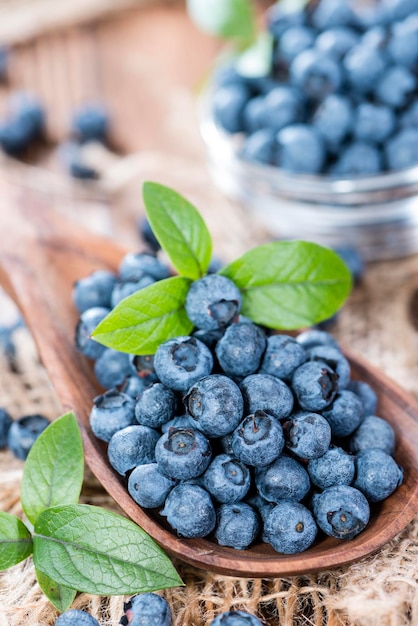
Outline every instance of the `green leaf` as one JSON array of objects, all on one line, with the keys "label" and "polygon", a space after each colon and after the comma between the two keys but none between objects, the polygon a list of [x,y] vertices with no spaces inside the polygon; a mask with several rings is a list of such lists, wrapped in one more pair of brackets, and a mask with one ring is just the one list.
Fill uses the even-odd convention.
[{"label": "green leaf", "polygon": [[74,414],[69,412],[50,424],[41,434],[31,449],[24,466],[21,496],[22,507],[29,520],[33,523],[42,511],[54,505],[77,503],[80,495],[83,480],[84,464],[83,450],[81,437]]},{"label": "green leaf", "polygon": [[317,323],[332,316],[342,305],[349,294],[352,282],[351,275],[346,265],[336,253],[315,243],[300,241],[283,241],[267,244],[251,250],[223,269],[219,273],[233,280],[242,292],[243,298],[242,314],[261,325],[277,329],[297,329]]},{"label": "green leaf", "polygon": [[239,74],[249,77],[265,76],[270,72],[272,64],[272,56],[273,38],[270,33],[262,32],[258,37],[254,44],[248,48],[240,55],[235,63],[235,67]]},{"label": "green leaf", "polygon": [[138,526],[131,521],[107,510],[87,505],[70,505],[51,508],[43,512],[36,521],[34,535],[34,564],[37,569],[64,586],[88,593],[100,595],[118,595],[152,591],[165,588],[178,586],[183,584],[171,562],[158,545]]},{"label": "green leaf", "polygon": [[211,260],[212,246],[211,236],[203,219],[195,207],[177,192],[165,186],[152,182],[145,182],[143,186],[143,198],[148,219],[151,225],[152,229],[162,248],[166,253],[179,274],[192,279],[198,279],[206,273]]},{"label": "green leaf", "polygon": [[256,30],[256,24],[255,15],[251,0],[187,0],[187,9],[190,17],[200,29],[212,35],[227,39],[234,39],[249,42],[254,38]]},{"label": "green leaf", "polygon": [[162,342],[176,336],[187,335],[191,332],[193,325],[187,316],[184,305],[191,281],[187,278],[181,277],[172,277],[157,282],[129,296],[120,302],[99,324],[91,336],[97,341],[114,349],[132,354],[153,354]]},{"label": "green leaf", "polygon": [[42,572],[35,568],[35,572],[38,583],[41,589],[55,608],[62,612],[66,611],[71,605],[76,595],[77,591],[59,584]]},{"label": "green leaf", "polygon": [[31,535],[29,531],[20,519],[13,515],[4,512],[0,512],[0,570],[5,570],[27,558],[33,552],[33,547]]}]

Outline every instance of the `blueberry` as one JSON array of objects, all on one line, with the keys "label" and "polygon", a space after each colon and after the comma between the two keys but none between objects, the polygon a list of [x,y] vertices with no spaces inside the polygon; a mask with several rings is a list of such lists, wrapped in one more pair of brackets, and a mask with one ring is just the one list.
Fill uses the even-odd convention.
[{"label": "blueberry", "polygon": [[228,377],[220,375],[212,375],[201,379],[192,386],[184,398],[185,405],[198,429],[210,437],[220,437],[229,433],[235,429],[242,419],[244,410],[244,401],[239,387]]},{"label": "blueberry", "polygon": [[279,422],[273,417],[262,411],[256,411],[254,414],[247,416],[233,433],[231,444],[235,456],[242,462],[255,467],[262,467],[268,465],[281,455],[284,445],[283,431]]},{"label": "blueberry", "polygon": [[357,248],[347,245],[341,245],[333,248],[334,250],[346,264],[352,276],[354,284],[358,283],[362,280],[365,270],[365,266],[364,261],[360,252]]},{"label": "blueberry", "polygon": [[336,339],[328,332],[316,329],[310,329],[300,333],[296,338],[296,341],[306,350],[321,345],[327,345],[332,346],[339,349],[339,345]]},{"label": "blueberry", "polygon": [[230,611],[224,612],[216,616],[214,620],[211,622],[211,626],[262,626],[262,622],[253,615],[241,610],[234,610]]},{"label": "blueberry", "polygon": [[264,526],[268,516],[274,507],[276,505],[272,502],[267,502],[261,495],[257,494],[256,495],[252,495],[246,499],[246,502],[256,509],[262,521],[261,538],[263,542],[268,542],[264,532]]},{"label": "blueberry", "polygon": [[170,277],[169,267],[159,260],[154,254],[148,253],[128,253],[122,259],[119,266],[119,276],[122,281],[136,281],[141,278],[144,274],[150,276],[156,281]]},{"label": "blueberry", "polygon": [[97,270],[86,277],[79,280],[74,283],[72,294],[73,301],[78,311],[82,313],[88,309],[95,307],[101,307],[109,309],[111,306],[111,299],[112,291],[116,282],[116,277],[113,272],[105,270]]},{"label": "blueberry", "polygon": [[7,446],[18,459],[25,460],[27,457],[32,446],[36,440],[49,424],[48,419],[42,415],[38,414],[24,416],[12,422],[8,430],[7,437]]},{"label": "blueberry", "polygon": [[388,454],[393,455],[395,448],[395,434],[393,428],[386,420],[374,415],[367,415],[352,436],[350,440],[350,449],[354,454],[366,449],[374,448],[382,450]]},{"label": "blueberry", "polygon": [[156,373],[161,382],[170,388],[180,391],[186,391],[198,380],[210,374],[213,366],[213,359],[212,354],[205,344],[201,342],[194,337],[186,336],[181,336],[169,340],[160,345],[156,352],[154,360],[154,365]]},{"label": "blueberry", "polygon": [[135,415],[138,423],[154,428],[157,428],[174,417],[177,409],[178,403],[176,394],[170,389],[164,386],[162,383],[157,382],[148,386],[139,396],[135,408]]},{"label": "blueberry", "polygon": [[354,136],[358,141],[362,141],[374,143],[380,143],[386,140],[392,133],[395,127],[395,116],[391,108],[383,105],[378,105],[365,102],[358,106],[354,123]]},{"label": "blueberry", "polygon": [[124,604],[124,610],[125,614],[119,623],[131,626],[170,626],[171,622],[171,612],[167,601],[162,597],[154,593],[143,593],[132,597],[129,602]]},{"label": "blueberry", "polygon": [[386,62],[384,53],[377,48],[360,43],[349,50],[345,56],[342,63],[349,84],[351,88],[355,93],[366,94],[372,92],[376,83],[386,73]]},{"label": "blueberry", "polygon": [[408,18],[401,22],[396,22],[392,25],[390,38],[387,45],[387,50],[392,61],[396,64],[401,64],[413,68],[418,59],[418,24],[417,15],[413,14]]},{"label": "blueberry", "polygon": [[414,12],[418,11],[418,5],[416,0],[385,0],[384,6],[388,14],[389,20],[401,20],[405,18],[410,14]]},{"label": "blueberry", "polygon": [[190,415],[180,415],[182,416],[177,416],[165,423],[161,427],[161,431],[163,434],[168,432],[170,428],[195,429],[199,430],[195,421]]},{"label": "blueberry", "polygon": [[276,132],[268,128],[263,128],[254,132],[245,138],[240,153],[240,158],[246,161],[258,162],[273,165],[275,165],[277,161],[277,151],[278,147],[276,139]]},{"label": "blueberry", "polygon": [[353,110],[349,99],[338,94],[330,94],[321,102],[316,110],[312,119],[312,124],[321,134],[328,148],[335,152],[342,142],[347,136],[353,125]]},{"label": "blueberry", "polygon": [[255,480],[258,492],[266,501],[276,503],[283,499],[289,499],[297,501],[303,500],[310,490],[310,480],[307,472],[298,461],[286,455],[283,454],[267,467],[257,468],[255,475]]},{"label": "blueberry", "polygon": [[350,379],[350,366],[348,360],[342,355],[341,350],[331,346],[315,346],[308,351],[308,357],[310,361],[319,361],[324,363],[330,367],[338,376],[338,389],[340,390],[346,388]]},{"label": "blueberry", "polygon": [[307,356],[303,347],[292,337],[288,335],[282,335],[278,334],[268,337],[266,350],[263,357],[259,373],[275,376],[286,381],[290,380],[296,368],[303,364],[307,360]]},{"label": "blueberry", "polygon": [[195,330],[191,335],[206,345],[210,350],[214,349],[216,344],[223,335],[226,328],[219,328],[214,330]]},{"label": "blueberry", "polygon": [[403,127],[418,127],[418,100],[414,100],[414,101],[405,112],[400,115],[400,125],[403,129]]},{"label": "blueberry", "polygon": [[318,30],[322,31],[328,28],[349,26],[356,24],[356,17],[348,1],[346,0],[320,0],[320,1],[315,8],[312,15],[312,23]]},{"label": "blueberry", "polygon": [[114,389],[106,392],[102,395],[96,397],[93,401],[93,407],[90,416],[90,425],[95,436],[104,441],[109,442],[111,438],[117,431],[136,423],[134,411],[135,407],[135,401],[129,396]]},{"label": "blueberry", "polygon": [[277,3],[273,5],[266,11],[265,16],[266,24],[267,28],[276,39],[280,39],[283,34],[291,27],[296,26],[303,26],[306,22],[306,14],[301,11],[293,10],[289,11],[282,5]]},{"label": "blueberry", "polygon": [[383,164],[382,155],[378,148],[366,142],[357,142],[353,141],[344,148],[335,164],[331,168],[332,177],[349,178],[360,175],[371,175],[378,174],[383,168]]},{"label": "blueberry", "polygon": [[226,330],[223,336],[218,342],[215,349],[216,355],[223,370],[226,374],[232,377],[244,377],[258,370],[266,345],[266,340],[265,335],[261,328],[251,323],[241,323],[231,324]]},{"label": "blueberry", "polygon": [[156,460],[161,471],[170,478],[181,480],[188,480],[196,477],[202,474],[206,469],[210,463],[212,454],[210,442],[203,434],[196,430],[189,428],[170,428],[168,432],[162,435],[156,445],[155,450]]},{"label": "blueberry", "polygon": [[59,155],[62,162],[72,177],[81,180],[94,180],[100,177],[99,172],[92,166],[86,160],[83,148],[77,141],[68,141],[61,145],[59,149]]},{"label": "blueberry", "polygon": [[227,326],[232,322],[239,312],[241,307],[241,295],[239,290],[233,282],[226,277],[215,274],[210,274],[192,283],[187,295],[185,305],[186,311],[189,318],[197,328],[209,330],[213,330]]},{"label": "blueberry", "polygon": [[12,424],[12,420],[8,412],[4,409],[0,407],[0,448],[3,448],[7,446],[8,433]]},{"label": "blueberry", "polygon": [[147,386],[146,382],[136,374],[127,375],[119,387],[119,391],[128,395],[136,400],[140,394],[144,391]]},{"label": "blueberry", "polygon": [[220,545],[234,548],[240,550],[248,548],[254,541],[258,535],[260,528],[260,524],[258,515],[254,509],[248,504],[241,502],[233,504],[222,504],[217,511],[217,524],[215,534],[216,539]]},{"label": "blueberry", "polygon": [[318,525],[327,535],[340,539],[352,539],[362,531],[368,523],[370,515],[370,508],[366,497],[358,490],[352,487],[345,485],[337,485],[325,489],[322,493],[317,495],[313,504],[314,515]]},{"label": "blueberry", "polygon": [[403,65],[394,65],[386,70],[384,74],[377,82],[375,90],[376,99],[383,104],[393,108],[402,108],[408,105],[415,90],[417,85],[416,79],[413,73]]},{"label": "blueberry", "polygon": [[112,308],[117,306],[122,300],[138,291],[147,287],[155,282],[154,278],[145,274],[136,280],[132,280],[126,281],[119,280],[115,283],[114,288],[111,295],[111,304]]},{"label": "blueberry", "polygon": [[0,146],[7,155],[18,157],[28,147],[31,141],[31,136],[30,129],[26,124],[14,119],[12,119],[0,123]]},{"label": "blueberry", "polygon": [[72,609],[66,611],[59,616],[55,622],[55,626],[99,626],[99,622],[91,615],[81,610]]},{"label": "blueberry", "polygon": [[131,355],[130,360],[132,372],[138,375],[145,383],[149,384],[153,382],[158,382],[158,378],[155,372],[154,363],[154,355]]},{"label": "blueberry", "polygon": [[91,104],[80,107],[74,114],[71,123],[72,131],[82,142],[93,141],[105,142],[106,141],[109,128],[109,115],[105,108],[102,105]]},{"label": "blueberry", "polygon": [[97,359],[94,365],[94,372],[97,380],[102,387],[106,389],[111,389],[122,383],[126,377],[132,373],[128,354],[117,351],[110,348],[106,348]]},{"label": "blueberry", "polygon": [[367,383],[362,381],[355,380],[351,380],[347,386],[347,390],[351,391],[357,395],[360,399],[362,403],[363,407],[363,416],[375,415],[377,407],[377,401],[378,403],[377,395],[373,388]]},{"label": "blueberry", "polygon": [[300,53],[292,62],[289,69],[289,76],[290,84],[300,90],[307,97],[313,100],[322,100],[329,94],[338,91],[342,83],[342,72],[337,60],[327,55],[315,48],[311,48]]},{"label": "blueberry", "polygon": [[315,45],[319,50],[325,54],[341,60],[350,49],[358,43],[359,37],[358,33],[353,29],[345,27],[334,27],[324,30],[319,34],[316,40]]},{"label": "blueberry", "polygon": [[303,51],[312,46],[315,40],[315,31],[312,29],[305,26],[294,26],[287,29],[280,38],[277,52],[274,58],[274,63],[283,63],[286,65],[292,61],[295,57]]},{"label": "blueberry", "polygon": [[32,141],[42,135],[45,127],[45,109],[38,99],[33,94],[25,92],[18,92],[13,94],[9,104],[10,104],[10,112],[11,118],[26,128],[28,135],[28,141]]},{"label": "blueberry", "polygon": [[286,442],[286,446],[296,455],[304,459],[312,459],[317,458],[323,455],[329,447],[331,440],[331,429],[326,419],[321,414],[300,412],[291,417],[283,426]]},{"label": "blueberry", "polygon": [[322,411],[322,415],[326,418],[331,428],[333,437],[345,437],[352,434],[360,424],[363,418],[363,406],[357,395],[350,391],[346,390],[342,390],[337,395],[331,406]]},{"label": "blueberry", "polygon": [[223,129],[230,133],[236,133],[244,130],[244,117],[243,112],[246,105],[251,96],[249,89],[244,84],[231,84],[231,85],[219,88],[214,94],[212,102],[214,119]]},{"label": "blueberry", "polygon": [[418,128],[404,128],[387,141],[385,152],[389,169],[396,170],[410,167],[418,163]]},{"label": "blueberry", "polygon": [[132,425],[117,431],[111,438],[107,450],[109,462],[116,471],[123,476],[129,471],[138,466],[144,464],[153,463],[155,460],[155,446],[161,435],[156,430],[146,426],[140,425]]},{"label": "blueberry", "polygon": [[353,486],[361,491],[367,498],[371,502],[378,502],[386,498],[402,483],[403,473],[392,457],[383,451],[378,449],[366,449],[359,452],[356,457],[355,464],[356,474]]},{"label": "blueberry", "polygon": [[153,252],[157,253],[161,248],[160,244],[156,237],[148,220],[146,217],[138,218],[137,225],[139,233],[142,238]]},{"label": "blueberry", "polygon": [[128,492],[136,503],[143,508],[155,508],[163,505],[168,494],[172,488],[176,485],[176,481],[166,476],[161,472],[157,463],[147,463],[134,468],[129,476],[128,483]]},{"label": "blueberry", "polygon": [[262,101],[263,105],[259,114],[259,123],[261,127],[268,128],[272,130],[278,131],[290,124],[301,121],[303,113],[303,97],[299,94],[297,90],[287,85],[278,85],[267,94]]},{"label": "blueberry", "polygon": [[308,361],[295,370],[292,380],[292,388],[302,409],[309,411],[321,411],[332,403],[338,391],[338,376],[326,363],[319,361]]},{"label": "blueberry", "polygon": [[246,415],[254,413],[258,410],[261,410],[272,415],[278,419],[283,419],[289,416],[293,408],[294,400],[292,392],[288,385],[281,380],[268,374],[254,374],[247,377],[241,382],[240,387],[244,400],[244,409]]},{"label": "blueberry", "polygon": [[307,468],[311,482],[321,489],[325,489],[332,486],[340,484],[350,485],[354,477],[355,470],[354,461],[354,456],[350,455],[346,451],[339,447],[331,447],[320,457],[309,461]]},{"label": "blueberry", "polygon": [[315,174],[320,172],[325,162],[325,151],[324,142],[321,135],[316,128],[303,124],[294,124],[282,129],[277,135],[278,151],[278,163],[279,167],[287,171],[296,173]]},{"label": "blueberry", "polygon": [[75,338],[75,343],[78,350],[85,356],[91,359],[97,359],[103,354],[106,349],[107,348],[90,337],[91,335],[101,321],[107,316],[110,311],[110,308],[98,307],[94,307],[83,312],[80,317],[76,327]]},{"label": "blueberry", "polygon": [[317,527],[314,519],[310,511],[304,505],[292,500],[281,500],[271,511],[266,520],[264,530],[267,540],[277,552],[285,554],[292,554],[304,551],[311,546],[315,539],[317,532]]},{"label": "blueberry", "polygon": [[166,498],[164,509],[161,511],[161,515],[166,516],[169,524],[177,531],[178,535],[189,538],[196,537],[204,537],[211,533],[214,529],[216,524],[216,513],[210,496],[207,491],[197,485],[184,483],[173,488]]},{"label": "blueberry", "polygon": [[202,477],[202,486],[212,495],[214,499],[221,503],[234,503],[243,499],[247,493],[250,487],[251,479],[249,469],[242,463],[228,454],[221,454],[216,456],[206,470]]}]

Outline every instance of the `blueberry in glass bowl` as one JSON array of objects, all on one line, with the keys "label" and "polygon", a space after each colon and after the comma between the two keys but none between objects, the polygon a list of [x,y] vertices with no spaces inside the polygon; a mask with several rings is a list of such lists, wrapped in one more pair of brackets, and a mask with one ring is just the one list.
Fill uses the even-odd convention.
[{"label": "blueberry in glass bowl", "polygon": [[206,147],[210,171],[216,183],[226,195],[253,210],[275,237],[302,238],[333,247],[348,245],[356,248],[365,260],[396,258],[418,251],[418,217],[415,205],[418,192],[418,10],[402,0],[381,0],[366,8],[348,0],[309,1],[303,9],[290,13],[277,2],[265,14],[265,33],[270,37],[269,70],[261,74],[249,74],[238,55],[215,68],[210,83],[201,97],[200,130]]}]

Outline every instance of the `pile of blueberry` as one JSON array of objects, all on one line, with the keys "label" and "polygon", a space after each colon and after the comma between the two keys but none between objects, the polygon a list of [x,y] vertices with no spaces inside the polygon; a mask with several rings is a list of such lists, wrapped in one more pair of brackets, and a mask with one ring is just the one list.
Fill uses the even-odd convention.
[{"label": "pile of blueberry", "polygon": [[12,420],[11,416],[4,408],[0,408],[0,449],[7,447],[18,459],[24,460],[26,459],[33,444],[42,432],[49,424],[48,418],[40,414],[35,414],[25,415],[16,420]]},{"label": "pile of blueberry", "polygon": [[278,2],[266,13],[266,26],[273,38],[270,74],[257,77],[244,77],[232,64],[216,72],[212,106],[215,121],[229,133],[243,133],[243,142],[240,154],[243,159],[274,165],[289,172],[308,174],[325,174],[338,178],[377,174],[381,172],[402,169],[418,163],[418,3],[414,0],[382,0],[368,6],[354,5],[348,0],[321,0],[307,3],[306,9],[288,13]]},{"label": "pile of blueberry", "polygon": [[[153,593],[144,593],[144,594],[133,596],[128,602],[124,604],[124,614],[119,623],[123,626],[170,626],[172,622],[170,607],[165,599],[158,595]],[[211,626],[262,626],[262,623],[253,615],[241,610],[224,612],[220,614],[211,622]],[[60,615],[56,621],[54,626],[100,626],[98,621],[91,615],[83,611],[72,609]]]},{"label": "pile of blueberry", "polygon": [[159,510],[180,537],[208,537],[224,546],[243,550],[260,539],[271,544],[280,553],[291,554],[305,550],[313,543],[319,529],[332,537],[351,539],[363,530],[370,518],[370,504],[387,498],[402,481],[402,472],[394,460],[395,438],[391,425],[376,415],[377,395],[367,383],[350,379],[350,366],[332,335],[313,328],[295,338],[284,334],[272,334],[240,315],[241,295],[233,281],[214,273],[192,283],[184,306],[195,327],[193,334],[170,339],[159,346],[154,356],[128,355],[102,346],[90,338],[91,332],[122,296],[168,275],[168,269],[153,254],[129,254],[122,259],[118,275],[100,270],[75,283],[74,300],[81,314],[76,333],[76,342],[83,355],[95,360],[95,374],[106,392],[95,398],[89,421],[95,436],[108,443],[107,455],[111,466],[125,478],[129,494],[141,507]]}]

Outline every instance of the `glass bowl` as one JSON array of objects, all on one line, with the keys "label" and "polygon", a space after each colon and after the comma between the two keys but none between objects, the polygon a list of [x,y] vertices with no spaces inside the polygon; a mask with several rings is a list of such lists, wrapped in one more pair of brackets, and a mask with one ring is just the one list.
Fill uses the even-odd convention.
[{"label": "glass bowl", "polygon": [[388,259],[405,256],[418,251],[418,165],[405,169],[372,176],[349,179],[335,179],[325,176],[302,175],[289,173],[276,167],[243,160],[239,155],[244,135],[230,135],[217,125],[211,113],[211,88],[202,94],[199,106],[199,121],[201,134],[206,147],[209,169],[215,183],[227,196],[252,211],[255,217],[263,221],[273,237],[304,239],[331,247],[344,246],[354,246],[365,261]]}]

